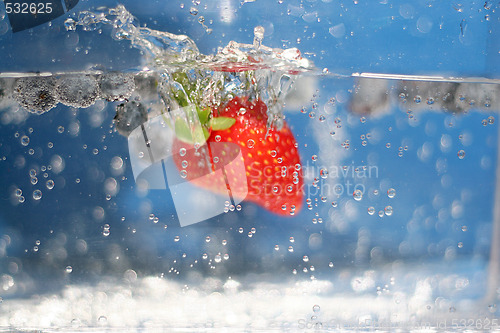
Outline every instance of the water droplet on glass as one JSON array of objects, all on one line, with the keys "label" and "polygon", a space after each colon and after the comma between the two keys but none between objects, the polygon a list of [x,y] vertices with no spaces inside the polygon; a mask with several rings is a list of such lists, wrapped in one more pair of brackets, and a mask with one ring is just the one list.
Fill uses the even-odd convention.
[{"label": "water droplet on glass", "polygon": [[216,263],[220,263],[222,260],[222,258],[220,254],[216,254],[218,255],[215,255],[214,260]]},{"label": "water droplet on glass", "polygon": [[393,198],[396,196],[396,190],[393,188],[389,188],[387,191],[387,193],[388,197],[392,199]]},{"label": "water droplet on glass", "polygon": [[182,178],[186,178],[187,176],[187,171],[186,170],[182,170],[180,171],[180,175]]},{"label": "water droplet on glass", "polygon": [[247,147],[249,148],[253,148],[255,144],[255,141],[253,139],[249,139],[247,142]]},{"label": "water droplet on glass", "polygon": [[294,241],[294,237],[290,237],[289,240],[291,243],[294,243],[295,239]]},{"label": "water droplet on glass", "polygon": [[331,203],[333,208],[336,208],[338,205],[339,204],[335,201],[334,201]]},{"label": "water droplet on glass", "polygon": [[309,260],[308,256],[303,256],[303,260],[304,262],[308,262]]},{"label": "water droplet on glass", "polygon": [[312,159],[313,162],[317,161],[317,155],[312,155],[311,159]]},{"label": "water droplet on glass", "polygon": [[460,242],[457,244],[458,248],[462,248],[463,247],[463,243],[461,242]]},{"label": "water droplet on glass", "polygon": [[458,158],[460,159],[464,159],[465,155],[465,151],[463,150],[459,150],[457,154]]},{"label": "water droplet on glass", "polygon": [[210,236],[206,236],[205,240],[207,243],[210,242],[211,239]]},{"label": "water droplet on glass", "polygon": [[274,250],[279,251],[279,245],[275,245],[274,248]]},{"label": "water droplet on glass", "polygon": [[313,312],[319,312],[320,310],[320,306],[318,305],[314,305],[313,308]]},{"label": "water droplet on glass", "polygon": [[462,231],[465,232],[469,229],[468,228],[466,225],[463,225],[461,228]]},{"label": "water droplet on glass", "polygon": [[185,156],[186,154],[186,149],[184,148],[180,148],[179,151],[180,156]]},{"label": "water droplet on glass", "polygon": [[371,206],[370,206],[367,211],[368,211],[369,216],[370,215],[374,215],[375,211],[375,208]]},{"label": "water droplet on glass", "polygon": [[198,9],[194,7],[191,7],[189,12],[190,12],[191,15],[197,15],[198,13]]},{"label": "water droplet on glass", "polygon": [[385,214],[385,215],[390,216],[393,214],[393,210],[392,206],[387,206],[384,208]]},{"label": "water droplet on glass", "polygon": [[289,252],[293,252],[294,251],[293,246],[289,246],[288,249]]},{"label": "water droplet on glass", "polygon": [[73,269],[72,266],[68,266],[70,265],[66,266],[66,270],[65,268],[66,273],[68,273],[68,274],[72,272]]},{"label": "water droplet on glass", "polygon": [[417,104],[419,104],[421,101],[421,97],[418,95],[417,94],[414,98],[414,102]]}]

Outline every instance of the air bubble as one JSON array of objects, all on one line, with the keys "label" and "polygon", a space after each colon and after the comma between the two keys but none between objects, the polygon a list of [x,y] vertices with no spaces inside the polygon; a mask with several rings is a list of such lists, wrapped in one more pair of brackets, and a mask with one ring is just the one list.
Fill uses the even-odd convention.
[{"label": "air bubble", "polygon": [[46,185],[47,189],[51,190],[52,189],[53,189],[55,184],[53,180],[50,179],[46,181]]},{"label": "air bubble", "polygon": [[23,135],[20,140],[20,141],[23,146],[27,146],[29,144],[30,140],[28,136],[24,135]]},{"label": "air bubble", "polygon": [[313,308],[313,312],[319,312],[320,310],[320,306],[318,305],[314,305]]},{"label": "air bubble", "polygon": [[390,216],[393,214],[393,210],[392,206],[386,206],[384,209],[385,215]]},{"label": "air bubble", "polygon": [[387,191],[387,193],[388,197],[392,199],[393,198],[396,196],[396,190],[393,188],[389,188]]},{"label": "air bubble", "polygon": [[369,216],[370,215],[374,215],[375,213],[375,208],[371,206],[370,206],[367,211],[368,211]]},{"label": "air bubble", "polygon": [[358,189],[353,192],[353,198],[357,201],[358,201],[362,200],[363,194],[361,190]]},{"label": "air bubble", "polygon": [[247,147],[249,148],[253,148],[255,144],[255,141],[253,139],[249,139],[247,142]]},{"label": "air bubble", "polygon": [[460,159],[464,159],[465,157],[465,151],[463,150],[459,150],[457,154],[458,158]]},{"label": "air bubble", "polygon": [[35,190],[33,193],[33,199],[36,200],[40,200],[42,197],[42,191],[40,190]]}]

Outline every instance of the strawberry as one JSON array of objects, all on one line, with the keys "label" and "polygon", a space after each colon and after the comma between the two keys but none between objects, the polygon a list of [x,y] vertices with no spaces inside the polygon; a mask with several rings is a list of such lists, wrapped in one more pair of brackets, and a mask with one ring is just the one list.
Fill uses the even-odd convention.
[{"label": "strawberry", "polygon": [[[271,128],[267,128],[267,106],[259,99],[252,100],[247,97],[235,97],[224,106],[213,110],[213,117],[209,122],[211,131],[207,139],[206,144],[195,150],[191,144],[176,138],[173,143],[174,161],[177,167],[185,178],[197,185],[217,193],[226,193],[229,188],[234,198],[245,194],[248,188],[246,200],[253,202],[276,214],[285,215],[293,214],[301,209],[303,200],[302,186],[303,182],[297,145],[293,134],[286,123],[278,130]],[[245,174],[240,174],[231,169],[230,162],[234,160],[241,151]],[[218,170],[223,172],[225,178],[219,177],[219,181],[209,180],[199,177]]]}]

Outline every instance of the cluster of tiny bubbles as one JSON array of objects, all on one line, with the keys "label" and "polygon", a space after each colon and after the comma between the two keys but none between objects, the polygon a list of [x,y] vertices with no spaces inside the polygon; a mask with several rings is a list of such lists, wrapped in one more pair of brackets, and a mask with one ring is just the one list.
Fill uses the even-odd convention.
[{"label": "cluster of tiny bubbles", "polygon": [[363,192],[359,189],[357,189],[353,192],[353,196],[354,200],[359,201],[361,201],[363,196]]},{"label": "cluster of tiny bubbles", "polygon": [[102,235],[105,237],[109,236],[110,234],[110,225],[108,224],[104,224],[103,227]]},{"label": "cluster of tiny bubbles", "polygon": [[458,158],[460,159],[464,159],[465,157],[465,152],[462,148],[462,150],[459,150],[457,154]]}]

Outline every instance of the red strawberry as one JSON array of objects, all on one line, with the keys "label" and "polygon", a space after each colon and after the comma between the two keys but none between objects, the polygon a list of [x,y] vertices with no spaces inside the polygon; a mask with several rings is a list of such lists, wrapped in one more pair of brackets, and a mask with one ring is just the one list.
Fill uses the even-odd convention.
[{"label": "red strawberry", "polygon": [[[301,209],[303,200],[302,186],[303,182],[299,156],[295,139],[286,122],[280,131],[267,128],[267,106],[260,100],[250,100],[246,98],[235,97],[223,108],[214,111],[215,120],[219,117],[235,119],[234,125],[224,130],[213,130],[207,140],[207,144],[196,150],[189,144],[176,139],[173,144],[174,160],[179,170],[185,170],[186,179],[198,185],[218,193],[227,193],[227,184],[230,184],[230,189],[234,197],[238,197],[248,189],[246,200],[252,201],[277,214],[284,215],[297,212]],[[209,182],[199,177],[211,172],[223,172],[225,180]],[[236,173],[237,168],[231,167],[230,162],[235,160],[241,150],[245,173]]]}]

